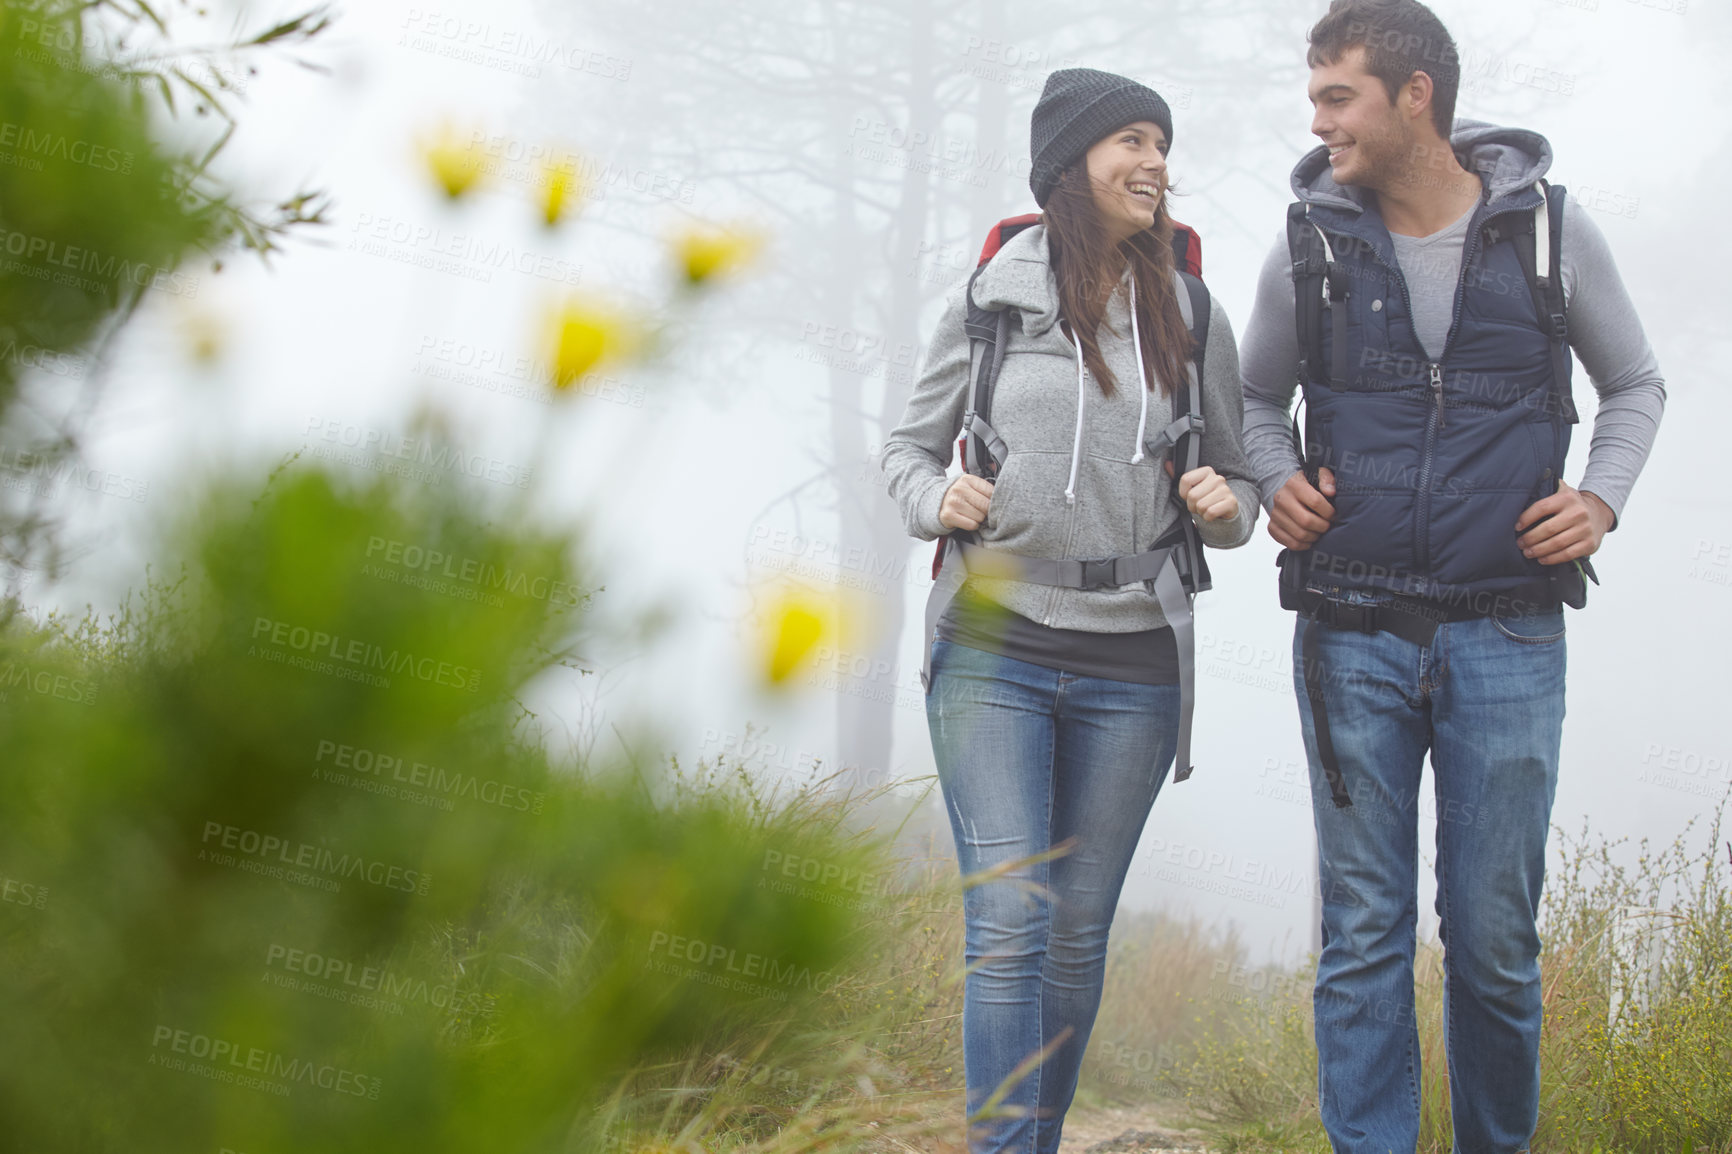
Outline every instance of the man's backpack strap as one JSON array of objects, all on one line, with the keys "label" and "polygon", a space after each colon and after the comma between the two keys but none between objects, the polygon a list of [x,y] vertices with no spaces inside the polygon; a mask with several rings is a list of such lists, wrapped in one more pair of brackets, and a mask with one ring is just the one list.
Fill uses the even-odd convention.
[{"label": "man's backpack strap", "polygon": [[[1306,202],[1289,204],[1286,228],[1294,296],[1296,334],[1300,356],[1296,377],[1296,395],[1290,427],[1293,446],[1305,478],[1314,486],[1319,484],[1319,470],[1307,457],[1305,442],[1298,423],[1297,408],[1304,401],[1306,388],[1314,384],[1338,389],[1345,387],[1345,307],[1337,307],[1337,301],[1344,298],[1345,275],[1335,261],[1326,235],[1310,217]],[[1283,548],[1277,556],[1282,608],[1297,609],[1297,590],[1302,586],[1309,553]],[[1334,312],[1333,360],[1327,373],[1323,368],[1323,315],[1326,310]]]},{"label": "man's backpack strap", "polygon": [[[1302,356],[1299,369],[1300,386],[1313,381],[1339,390],[1346,388],[1346,318],[1347,276],[1345,267],[1336,261],[1327,235],[1309,216],[1307,204],[1295,201],[1288,209],[1287,234],[1294,289],[1296,332]],[[1333,355],[1326,377],[1323,370],[1322,327],[1325,310],[1333,322]]]},{"label": "man's backpack strap", "polygon": [[1534,184],[1543,199],[1535,208],[1532,219],[1515,229],[1512,238],[1517,258],[1529,285],[1537,315],[1550,343],[1553,368],[1555,414],[1566,424],[1575,424],[1579,419],[1573,400],[1567,317],[1561,268],[1562,220],[1567,191],[1563,186],[1550,184],[1542,179]]},{"label": "man's backpack strap", "polygon": [[[1567,314],[1561,265],[1562,223],[1568,189],[1541,179],[1534,184],[1543,199],[1511,236],[1517,258],[1527,280],[1541,328],[1548,335],[1553,369],[1553,418],[1560,424],[1578,424],[1579,416],[1573,400]],[[1599,582],[1590,558],[1582,558],[1568,567],[1560,566],[1551,576],[1552,586],[1564,603],[1580,609],[1585,603],[1587,581]],[[1562,483],[1561,468],[1556,481]]]}]

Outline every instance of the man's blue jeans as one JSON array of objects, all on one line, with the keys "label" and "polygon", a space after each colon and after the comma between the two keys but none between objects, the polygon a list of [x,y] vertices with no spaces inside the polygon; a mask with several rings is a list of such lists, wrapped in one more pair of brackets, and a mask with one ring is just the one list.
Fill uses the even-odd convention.
[{"label": "man's blue jeans", "polygon": [[991,1118],[972,1128],[970,1151],[1055,1154],[1101,996],[1110,923],[1144,822],[1176,753],[1179,689],[1074,675],[940,640],[936,642],[927,708],[935,759],[963,875],[1044,852],[1068,838],[1077,838],[1074,849],[1050,860],[1021,866],[964,893],[966,963],[963,1029],[967,1109],[972,1117],[1020,1063],[1068,1030],[1070,1034],[1043,1063],[1013,1083],[998,1107],[1020,1116]]},{"label": "man's blue jeans", "polygon": [[[1422,763],[1429,748],[1435,779],[1437,903],[1445,964],[1445,1026],[1455,1147],[1458,1154],[1510,1154],[1526,1150],[1537,1121],[1542,1003],[1536,926],[1564,715],[1565,653],[1563,612],[1558,609],[1522,617],[1443,623],[1425,648],[1390,634],[1340,630],[1298,619],[1294,641],[1294,676],[1310,770],[1322,892],[1322,945],[1314,997],[1321,1117],[1337,1154],[1411,1154],[1418,1142],[1421,1058],[1413,1002],[1419,797]],[[1303,641],[1307,629],[1318,629],[1326,717],[1352,806],[1335,807],[1318,757],[1314,719],[1304,688]]]}]

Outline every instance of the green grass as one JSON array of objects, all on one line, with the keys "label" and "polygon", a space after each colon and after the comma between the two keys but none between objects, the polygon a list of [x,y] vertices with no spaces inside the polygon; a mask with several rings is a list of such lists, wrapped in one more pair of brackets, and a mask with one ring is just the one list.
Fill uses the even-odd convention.
[{"label": "green grass", "polygon": [[[1624,864],[1619,842],[1592,836],[1586,825],[1576,838],[1560,838],[1556,866],[1549,877],[1542,919],[1545,1022],[1541,1041],[1542,1097],[1534,1154],[1572,1154],[1597,1149],[1628,1154],[1725,1154],[1732,1149],[1732,925],[1722,801],[1701,848],[1692,851],[1689,827],[1659,852],[1642,843],[1634,864]],[[1309,996],[1314,970],[1308,965],[1248,993],[1254,976],[1234,970],[1238,992],[1213,992],[1185,1044],[1186,1058],[1149,1088],[1157,1093],[1181,1093],[1222,1150],[1328,1151],[1316,1112],[1316,1058],[1312,1043]],[[1422,1055],[1420,1154],[1447,1154],[1452,1145],[1442,1017],[1443,955],[1437,947],[1421,947],[1415,965],[1415,1005]],[[1620,941],[1613,930],[1618,910],[1658,911],[1644,937]],[[1120,994],[1103,1006],[1103,1019],[1124,1020],[1146,1011],[1149,1000],[1108,982]],[[1653,979],[1636,962],[1656,939],[1664,960]]]}]

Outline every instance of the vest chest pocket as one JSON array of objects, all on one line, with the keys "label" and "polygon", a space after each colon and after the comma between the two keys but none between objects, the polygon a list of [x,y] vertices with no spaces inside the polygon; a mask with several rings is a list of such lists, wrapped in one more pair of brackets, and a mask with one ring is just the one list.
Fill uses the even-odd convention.
[{"label": "vest chest pocket", "polygon": [[1391,317],[1406,318],[1399,290],[1375,256],[1368,253],[1349,263],[1347,298],[1323,310],[1323,340],[1326,372],[1333,368],[1336,322],[1331,310],[1338,308],[1346,309],[1347,350],[1343,370],[1343,386],[1350,391],[1384,392],[1402,388],[1416,376],[1423,376],[1423,359],[1415,350],[1393,347],[1390,333]]}]

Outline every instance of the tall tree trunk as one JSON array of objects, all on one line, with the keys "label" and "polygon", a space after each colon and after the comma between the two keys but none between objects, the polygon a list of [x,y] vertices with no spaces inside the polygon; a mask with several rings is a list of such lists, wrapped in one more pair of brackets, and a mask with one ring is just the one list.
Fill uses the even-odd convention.
[{"label": "tall tree trunk", "polygon": [[[893,355],[878,361],[884,373],[875,430],[867,425],[865,376],[832,370],[832,460],[843,466],[838,496],[838,538],[844,558],[857,548],[868,559],[902,558],[908,554],[908,538],[894,504],[887,499],[875,469],[849,467],[864,460],[876,441],[898,423],[912,382],[912,365],[898,365]],[[848,680],[855,692],[841,692],[837,702],[837,754],[842,767],[856,767],[875,778],[890,771],[895,717],[899,704],[915,705],[920,699],[914,671],[897,665],[907,583],[902,565],[895,565],[878,604],[878,627],[871,630],[865,660],[868,676]],[[908,130],[937,133],[940,116],[933,93],[933,22],[930,10],[917,0],[907,5],[908,85],[905,102]],[[888,234],[888,252],[898,260],[912,260],[928,230],[932,193],[928,176],[919,170],[920,149],[911,149]],[[921,296],[917,277],[897,274],[889,278],[883,337],[885,351],[916,346]],[[841,315],[868,315],[868,310],[857,308]]]}]

